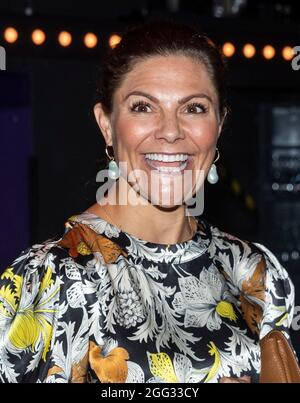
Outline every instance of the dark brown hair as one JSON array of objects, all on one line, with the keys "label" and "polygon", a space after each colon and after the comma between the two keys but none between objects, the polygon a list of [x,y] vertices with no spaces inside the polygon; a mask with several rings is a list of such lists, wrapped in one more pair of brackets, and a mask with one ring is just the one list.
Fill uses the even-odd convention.
[{"label": "dark brown hair", "polygon": [[100,69],[100,76],[98,82],[96,101],[102,103],[108,113],[112,112],[114,93],[121,85],[124,78],[132,69],[136,63],[149,57],[154,56],[167,56],[177,54],[188,56],[202,63],[206,68],[218,95],[220,116],[223,117],[226,109],[226,64],[222,54],[212,40],[196,29],[190,26],[171,21],[154,21],[132,27],[125,32],[120,43],[113,50],[108,50],[102,62]]}]

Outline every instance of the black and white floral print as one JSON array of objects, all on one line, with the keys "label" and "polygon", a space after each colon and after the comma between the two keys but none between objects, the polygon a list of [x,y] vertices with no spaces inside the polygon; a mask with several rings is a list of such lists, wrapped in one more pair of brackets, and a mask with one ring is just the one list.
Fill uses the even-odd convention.
[{"label": "black and white floral print", "polygon": [[63,236],[32,247],[23,252],[1,276],[0,285],[0,382],[141,382],[215,383],[223,376],[251,376],[252,382],[257,382],[260,370],[259,340],[274,329],[282,330],[289,339],[289,328],[293,316],[294,300],[294,288],[285,270],[273,254],[263,245],[243,240],[222,231],[202,218],[198,218],[198,230],[191,240],[179,244],[163,245],[144,241],[122,231],[98,216],[86,212],[69,218]]}]

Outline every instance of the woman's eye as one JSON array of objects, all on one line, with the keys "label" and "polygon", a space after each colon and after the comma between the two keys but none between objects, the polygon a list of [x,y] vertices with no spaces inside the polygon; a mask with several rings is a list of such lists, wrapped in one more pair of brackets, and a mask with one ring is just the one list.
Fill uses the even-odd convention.
[{"label": "woman's eye", "polygon": [[190,113],[194,113],[196,114],[203,113],[207,112],[207,107],[199,103],[194,103],[187,106],[187,112]]},{"label": "woman's eye", "polygon": [[130,107],[131,111],[136,112],[147,113],[151,111],[151,105],[145,102],[140,101],[135,103]]}]

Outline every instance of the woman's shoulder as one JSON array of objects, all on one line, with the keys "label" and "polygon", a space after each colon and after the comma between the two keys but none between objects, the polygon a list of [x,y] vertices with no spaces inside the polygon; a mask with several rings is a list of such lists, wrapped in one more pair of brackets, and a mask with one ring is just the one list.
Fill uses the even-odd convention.
[{"label": "woman's shoulder", "polygon": [[243,238],[225,231],[214,225],[210,224],[211,240],[209,250],[210,256],[232,282],[243,292],[247,289],[251,288],[252,292],[257,292],[259,295],[259,289],[264,292],[269,291],[276,295],[276,289],[281,288],[280,294],[289,295],[293,298],[294,288],[286,268],[282,264],[279,259],[273,251],[271,247],[256,241]]},{"label": "woman's shoulder", "polygon": [[249,240],[232,234],[221,229],[214,225],[210,225],[211,235],[210,253],[216,256],[216,259],[221,261],[226,266],[231,268],[227,270],[234,273],[235,278],[243,279],[244,281],[253,277],[257,279],[262,277],[269,281],[272,279],[275,281],[279,279],[286,281],[291,284],[287,270],[281,263],[279,259],[269,246],[253,240]]},{"label": "woman's shoulder", "polygon": [[209,251],[215,264],[224,276],[232,294],[238,296],[244,316],[250,328],[255,329],[259,321],[260,337],[264,336],[272,329],[278,329],[286,331],[291,324],[293,318],[294,302],[294,286],[286,270],[272,251],[266,246],[258,242],[246,240],[222,230],[211,224],[211,241]]},{"label": "woman's shoulder", "polygon": [[[91,263],[89,271],[87,255],[71,256],[69,249],[62,244],[68,229],[63,236],[58,236],[42,243],[33,245],[22,252],[3,273],[0,278],[0,338],[3,342],[1,348],[0,358],[5,357],[6,363],[0,369],[0,382],[33,382],[42,381],[46,378],[49,366],[52,362],[52,351],[54,347],[57,326],[73,328],[69,321],[80,325],[81,330],[87,332],[87,322],[84,320],[88,305],[96,300],[96,292],[98,277],[93,273],[97,268],[96,264]],[[82,310],[78,310],[80,306]],[[59,362],[63,365],[63,361]]]},{"label": "woman's shoulder", "polygon": [[37,244],[34,244],[20,252],[18,256],[13,259],[11,263],[6,269],[12,271],[17,275],[22,275],[29,271],[31,273],[36,272],[40,272],[44,269],[51,269],[54,275],[58,267],[57,263],[63,259],[67,256],[66,252],[59,245],[60,238],[56,237]]},{"label": "woman's shoulder", "polygon": [[24,277],[31,276],[34,272],[41,282],[45,272],[50,273],[50,270],[53,278],[58,276],[64,281],[65,276],[78,278],[89,276],[96,271],[101,271],[101,267],[109,263],[115,262],[119,255],[125,253],[121,247],[89,225],[75,220],[76,216],[72,216],[65,221],[63,231],[52,238],[41,243],[35,244],[22,251],[12,262],[7,268],[3,275],[7,277],[9,272]]},{"label": "woman's shoulder", "polygon": [[[62,234],[58,234],[52,238],[48,239],[43,242],[34,244],[21,251],[11,262],[7,267],[1,267],[2,271],[5,270],[0,278],[9,278],[12,274],[15,276],[20,276],[23,278],[31,277],[33,274],[38,277],[41,282],[44,275],[51,272],[52,278],[64,275],[64,265],[67,264],[70,266],[82,266],[76,262],[76,258],[70,254],[70,250],[64,246],[63,242],[68,232],[67,227]],[[85,264],[82,261],[80,263]]]},{"label": "woman's shoulder", "polygon": [[250,257],[255,257],[269,262],[277,267],[281,265],[278,259],[272,251],[265,245],[258,242],[254,240],[250,240],[242,237],[238,235],[233,234],[213,224],[209,224],[211,236],[211,247],[215,250],[231,253],[237,259],[246,259]]}]

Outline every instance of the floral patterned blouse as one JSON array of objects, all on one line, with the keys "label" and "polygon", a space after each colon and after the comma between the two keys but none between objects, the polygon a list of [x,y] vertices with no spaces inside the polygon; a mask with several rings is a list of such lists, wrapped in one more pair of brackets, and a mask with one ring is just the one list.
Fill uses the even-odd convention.
[{"label": "floral patterned blouse", "polygon": [[251,376],[253,382],[258,382],[260,367],[259,340],[273,329],[280,329],[289,339],[288,330],[292,320],[294,301],[294,288],[285,270],[271,252],[263,245],[239,239],[221,230],[199,217],[197,231],[191,240],[171,245],[156,244],[138,239],[95,215],[86,212],[68,219],[63,236],[35,245],[23,252],[1,276],[0,285],[0,382],[43,382],[160,383],[217,383],[222,376]]}]

